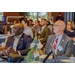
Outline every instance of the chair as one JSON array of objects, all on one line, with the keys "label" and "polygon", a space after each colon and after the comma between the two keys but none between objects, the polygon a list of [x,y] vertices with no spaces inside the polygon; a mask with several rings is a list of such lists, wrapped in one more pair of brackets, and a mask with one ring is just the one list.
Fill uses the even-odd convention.
[{"label": "chair", "polygon": [[7,27],[8,26],[4,25],[4,34],[7,34]]},{"label": "chair", "polygon": [[0,51],[3,51],[5,49],[5,45],[4,47],[0,47]]}]

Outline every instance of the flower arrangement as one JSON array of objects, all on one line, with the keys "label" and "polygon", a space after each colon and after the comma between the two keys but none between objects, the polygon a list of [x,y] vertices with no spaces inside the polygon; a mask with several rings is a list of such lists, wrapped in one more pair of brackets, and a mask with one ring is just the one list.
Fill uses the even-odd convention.
[{"label": "flower arrangement", "polygon": [[[28,63],[33,61],[33,58],[36,62],[39,58],[39,51],[41,55],[42,54],[44,53],[40,50],[43,46],[35,37],[33,41],[31,44],[29,49],[31,49],[28,53],[26,58]],[[41,46],[41,47],[40,48],[40,46]]]}]

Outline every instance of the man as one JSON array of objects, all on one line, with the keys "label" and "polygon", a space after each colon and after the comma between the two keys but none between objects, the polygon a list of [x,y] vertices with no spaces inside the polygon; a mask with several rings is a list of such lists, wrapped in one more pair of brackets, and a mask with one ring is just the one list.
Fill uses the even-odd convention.
[{"label": "man", "polygon": [[73,40],[71,38],[64,34],[65,24],[63,21],[56,21],[53,27],[53,30],[55,34],[48,37],[48,39],[46,45],[44,49],[46,52],[46,54],[48,54],[50,50],[50,45],[52,45],[53,49],[54,47],[55,55],[66,56],[70,57],[72,55],[73,45]]},{"label": "man", "polygon": [[0,34],[3,34],[4,32],[4,25],[3,27],[1,20],[0,23]]},{"label": "man", "polygon": [[30,35],[32,38],[33,40],[33,33],[30,27],[29,26],[29,21],[25,19],[23,19],[21,23],[24,25],[24,29],[23,33],[27,34],[25,35]]},{"label": "man", "polygon": [[31,19],[29,19],[29,24],[30,28],[33,27],[34,23],[33,25],[33,20]]},{"label": "man", "polygon": [[24,27],[21,23],[17,23],[17,25],[16,23],[12,29],[13,33],[12,31],[13,35],[14,36],[9,36],[7,39],[5,47],[5,49],[2,54],[7,55],[11,53],[13,54],[16,53],[23,55],[27,55],[27,53],[31,50],[27,48],[29,48],[32,41],[32,40],[31,36],[27,35],[23,33]]},{"label": "man", "polygon": [[56,21],[61,20],[63,21],[63,18],[61,13],[58,13],[60,14],[56,17]]},{"label": "man", "polygon": [[46,43],[47,39],[50,34],[50,30],[47,26],[47,22],[46,19],[41,19],[41,25],[42,27],[39,32],[39,37],[38,37],[41,43],[44,44]]},{"label": "man", "polygon": [[[41,26],[40,25],[40,21],[39,20],[35,20],[35,26],[34,24],[32,28],[31,28],[33,32],[34,37],[35,36],[37,36],[37,34],[40,30]],[[36,35],[35,34],[36,32]]]},{"label": "man", "polygon": [[24,18],[25,19],[28,20],[28,16],[25,14],[24,13],[23,18],[20,18],[20,24]]}]

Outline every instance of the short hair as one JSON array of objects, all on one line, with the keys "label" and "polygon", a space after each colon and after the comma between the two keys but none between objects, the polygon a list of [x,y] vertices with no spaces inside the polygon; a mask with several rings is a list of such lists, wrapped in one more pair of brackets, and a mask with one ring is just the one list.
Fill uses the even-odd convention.
[{"label": "short hair", "polygon": [[60,12],[59,14],[61,14]]},{"label": "short hair", "polygon": [[21,23],[16,23],[13,27],[13,29],[16,25],[21,27],[19,28],[23,30],[24,30],[24,25]]},{"label": "short hair", "polygon": [[67,20],[67,24],[69,21],[71,24],[71,29],[74,29],[74,22],[69,20],[68,22]]},{"label": "short hair", "polygon": [[41,22],[38,20],[34,20],[37,21],[38,21],[39,24]]},{"label": "short hair", "polygon": [[33,22],[32,18],[31,20],[30,18],[29,21]]},{"label": "short hair", "polygon": [[13,24],[15,20],[17,23],[19,22],[15,19],[13,22]]},{"label": "short hair", "polygon": [[27,22],[27,26],[31,26],[29,25],[29,21],[26,19],[22,19],[22,22],[23,20],[26,24]]},{"label": "short hair", "polygon": [[45,19],[40,19],[46,21],[47,23],[47,20]]}]

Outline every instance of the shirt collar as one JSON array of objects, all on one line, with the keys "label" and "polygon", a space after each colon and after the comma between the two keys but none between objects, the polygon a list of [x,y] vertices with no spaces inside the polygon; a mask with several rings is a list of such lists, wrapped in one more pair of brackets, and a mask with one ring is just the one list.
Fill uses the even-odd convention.
[{"label": "shirt collar", "polygon": [[30,28],[29,26],[26,30],[25,28],[24,31],[31,29]]},{"label": "shirt collar", "polygon": [[43,29],[47,26],[43,26],[42,29]]},{"label": "shirt collar", "polygon": [[63,34],[62,35],[58,37],[56,35],[56,38],[59,38],[57,39],[62,38]]}]

